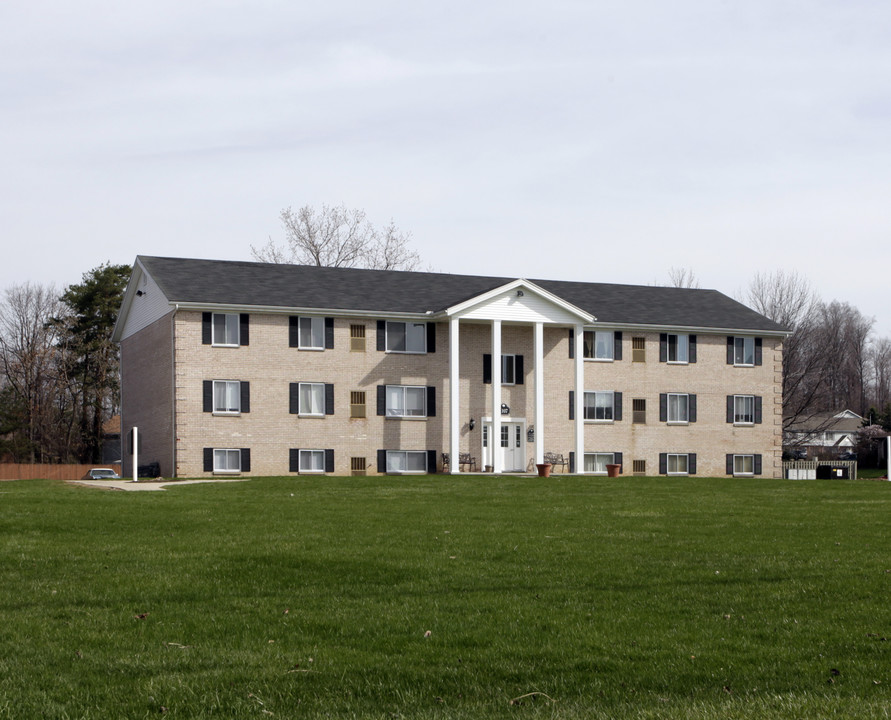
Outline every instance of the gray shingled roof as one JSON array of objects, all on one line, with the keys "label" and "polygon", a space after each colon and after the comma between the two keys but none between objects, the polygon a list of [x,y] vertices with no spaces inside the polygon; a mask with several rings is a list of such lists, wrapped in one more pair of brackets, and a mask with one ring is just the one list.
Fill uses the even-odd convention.
[{"label": "gray shingled roof", "polygon": [[[139,260],[170,302],[195,304],[279,307],[390,313],[437,313],[471,298],[511,282],[517,278],[445,274],[439,273],[371,270],[246,262],[139,256]],[[596,317],[599,322],[612,324],[747,330],[765,332],[782,332],[785,328],[715,290],[528,279],[535,284]]]}]

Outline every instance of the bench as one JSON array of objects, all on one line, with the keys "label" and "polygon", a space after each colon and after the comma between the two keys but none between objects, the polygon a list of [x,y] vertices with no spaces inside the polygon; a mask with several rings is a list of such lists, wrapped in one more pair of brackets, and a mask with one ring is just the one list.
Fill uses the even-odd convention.
[{"label": "bench", "polygon": [[550,464],[554,467],[559,466],[564,469],[568,467],[568,463],[563,454],[547,452],[544,455],[544,462]]}]

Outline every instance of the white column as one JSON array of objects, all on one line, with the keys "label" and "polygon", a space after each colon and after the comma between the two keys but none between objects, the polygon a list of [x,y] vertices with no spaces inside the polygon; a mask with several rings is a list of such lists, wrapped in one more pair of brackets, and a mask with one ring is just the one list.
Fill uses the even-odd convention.
[{"label": "white column", "polygon": [[575,422],[575,473],[581,472],[584,466],[584,419],[583,415],[584,399],[584,362],[583,355],[584,325],[576,324],[574,332],[575,382],[574,410]]},{"label": "white column", "polygon": [[535,433],[534,448],[534,464],[542,464],[544,454],[544,394],[543,365],[543,323],[537,321],[534,326],[534,387],[535,391],[534,400],[534,429]]},{"label": "white column", "polygon": [[449,323],[449,446],[450,463],[449,470],[450,474],[456,474],[460,471],[459,456],[460,426],[460,404],[459,343],[459,321],[457,317],[451,317]]},{"label": "white column", "polygon": [[501,358],[501,320],[492,320],[492,410],[493,414],[492,433],[490,440],[491,453],[494,473],[501,473],[503,468],[503,454],[501,446],[502,363]]}]

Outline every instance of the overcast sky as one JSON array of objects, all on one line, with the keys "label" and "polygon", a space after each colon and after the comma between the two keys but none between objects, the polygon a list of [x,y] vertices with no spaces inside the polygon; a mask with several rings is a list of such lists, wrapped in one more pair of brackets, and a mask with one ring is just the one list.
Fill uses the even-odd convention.
[{"label": "overcast sky", "polygon": [[891,337],[891,4],[874,0],[596,1],[275,2],[5,0],[0,6],[0,214],[3,236],[0,289],[28,280],[65,287],[102,262],[129,263],[139,254],[250,260],[250,247],[283,238],[278,215],[284,207],[344,203],[410,233],[426,268],[446,272],[667,285],[669,268],[691,268],[701,284],[736,296],[758,271],[795,270],[812,281],[825,300],[845,300],[876,319],[879,334]]}]

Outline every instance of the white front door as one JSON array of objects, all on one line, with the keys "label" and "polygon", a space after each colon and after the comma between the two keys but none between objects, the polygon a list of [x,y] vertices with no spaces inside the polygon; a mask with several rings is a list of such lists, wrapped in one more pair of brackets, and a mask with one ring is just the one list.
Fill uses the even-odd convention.
[{"label": "white front door", "polygon": [[491,442],[492,428],[492,422],[484,422],[483,427],[482,439],[483,445],[482,454],[484,459],[483,465],[493,466],[493,450],[496,449],[501,452],[503,472],[526,472],[526,462],[523,439],[523,422],[502,422],[500,428],[501,435],[497,443]]}]

